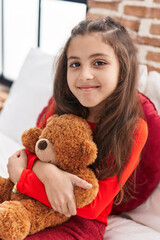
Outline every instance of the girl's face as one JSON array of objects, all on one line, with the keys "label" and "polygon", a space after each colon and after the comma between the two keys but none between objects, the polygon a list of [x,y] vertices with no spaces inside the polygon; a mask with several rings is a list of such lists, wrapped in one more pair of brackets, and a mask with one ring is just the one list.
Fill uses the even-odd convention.
[{"label": "girl's face", "polygon": [[90,34],[87,34],[83,36],[79,35],[72,39],[69,45],[67,53],[67,79],[68,85],[70,89],[73,94],[78,100],[82,105],[88,108],[90,113],[93,112],[95,113],[103,108],[103,103],[106,98],[114,91],[117,85],[119,76],[119,68],[120,68],[118,59],[114,52],[113,48],[108,44],[103,41],[101,35],[98,33],[94,33]]}]

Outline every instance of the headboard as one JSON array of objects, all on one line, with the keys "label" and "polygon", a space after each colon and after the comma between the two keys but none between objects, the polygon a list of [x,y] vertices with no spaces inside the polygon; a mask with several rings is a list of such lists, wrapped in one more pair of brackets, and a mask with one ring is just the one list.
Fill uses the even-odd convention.
[{"label": "headboard", "polygon": [[85,19],[86,15],[86,1],[83,0],[79,1],[43,0],[0,0],[0,33],[1,31],[0,40],[0,83],[9,84],[16,80],[24,60],[28,53],[31,48],[39,47],[43,51],[47,53],[55,55],[63,45],[70,34],[71,29],[81,20]]}]

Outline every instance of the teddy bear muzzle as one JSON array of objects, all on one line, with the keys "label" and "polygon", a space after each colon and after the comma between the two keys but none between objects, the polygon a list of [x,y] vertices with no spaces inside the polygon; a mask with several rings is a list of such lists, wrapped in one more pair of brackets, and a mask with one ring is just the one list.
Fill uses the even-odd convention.
[{"label": "teddy bear muzzle", "polygon": [[41,161],[51,163],[56,164],[56,159],[53,147],[53,144],[47,139],[39,139],[36,144],[35,148],[35,152],[37,156]]}]

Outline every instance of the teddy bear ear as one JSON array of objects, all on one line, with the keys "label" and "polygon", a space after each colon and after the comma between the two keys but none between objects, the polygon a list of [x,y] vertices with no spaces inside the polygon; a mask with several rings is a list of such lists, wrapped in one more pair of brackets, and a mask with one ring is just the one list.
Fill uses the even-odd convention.
[{"label": "teddy bear ear", "polygon": [[27,130],[22,134],[21,139],[23,146],[29,150],[30,152],[35,153],[35,145],[38,140],[40,135],[41,135],[42,131],[42,129],[35,127],[36,128],[31,128],[28,130]]},{"label": "teddy bear ear", "polygon": [[93,163],[93,161],[94,163],[97,157],[97,150],[98,152],[96,144],[93,141],[89,140],[84,140],[84,142],[82,144],[83,154],[82,159],[85,166],[87,166]]}]

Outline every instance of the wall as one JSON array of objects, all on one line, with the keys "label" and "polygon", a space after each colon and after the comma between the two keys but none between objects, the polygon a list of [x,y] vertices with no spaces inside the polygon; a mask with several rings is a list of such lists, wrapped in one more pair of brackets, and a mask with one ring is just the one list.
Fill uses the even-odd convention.
[{"label": "wall", "polygon": [[118,20],[126,27],[127,27],[133,37],[137,43],[139,56],[139,60],[141,64],[146,64],[149,72],[155,70],[160,72],[160,0],[113,0],[115,1],[107,0],[88,0],[88,11],[87,18],[92,19],[101,17],[110,16]]}]

